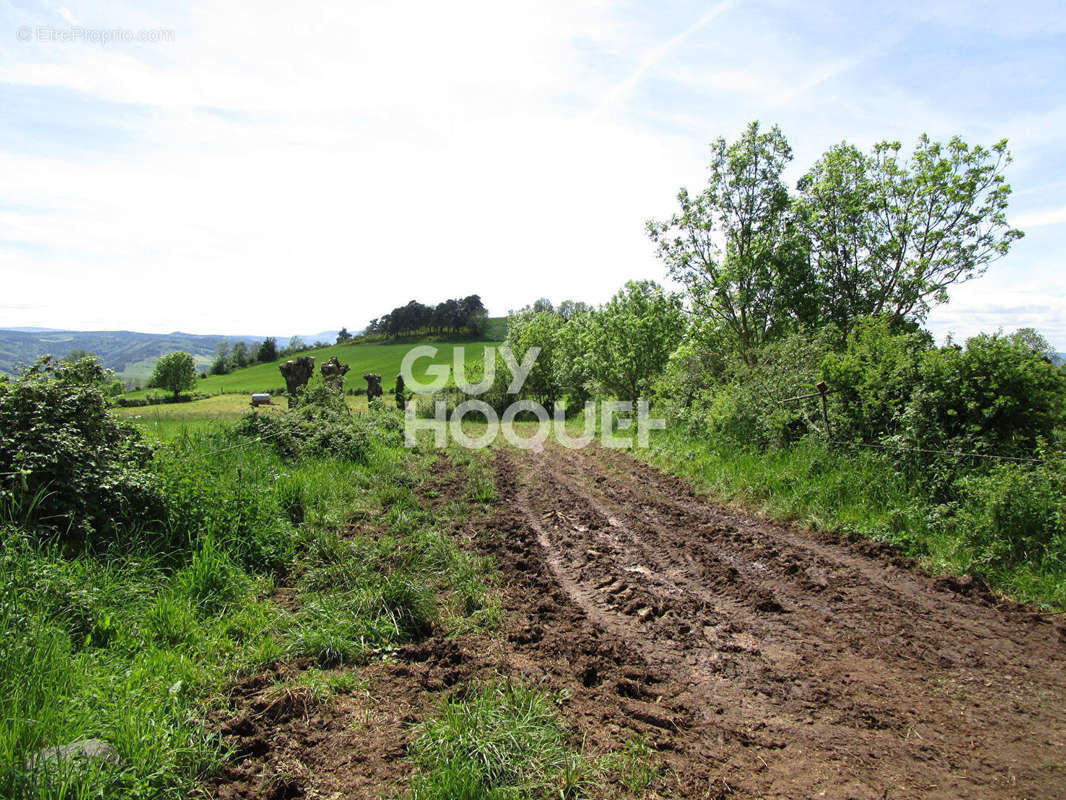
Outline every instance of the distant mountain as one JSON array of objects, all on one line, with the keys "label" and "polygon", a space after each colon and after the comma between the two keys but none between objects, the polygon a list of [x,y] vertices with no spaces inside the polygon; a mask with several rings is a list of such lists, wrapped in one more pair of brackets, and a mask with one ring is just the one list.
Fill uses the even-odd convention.
[{"label": "distant mountain", "polygon": [[1052,360],[1056,365],[1060,365],[1066,363],[1066,353],[1061,352],[1052,354]]},{"label": "distant mountain", "polygon": [[155,360],[166,353],[181,350],[192,354],[199,364],[204,365],[210,362],[218,343],[244,341],[251,344],[256,337],[243,336],[197,335],[178,332],[167,334],[153,334],[128,331],[72,331],[48,329],[0,329],[0,373],[15,374],[42,355],[49,354],[60,357],[79,350],[97,355],[104,365],[129,380],[143,380],[150,372]]}]

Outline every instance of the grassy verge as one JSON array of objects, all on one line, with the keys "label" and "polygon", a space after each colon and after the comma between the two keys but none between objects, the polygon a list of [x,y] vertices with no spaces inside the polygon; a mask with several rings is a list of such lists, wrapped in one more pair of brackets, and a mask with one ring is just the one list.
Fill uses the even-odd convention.
[{"label": "grassy verge", "polygon": [[[72,552],[57,539],[9,520],[0,530],[0,569],[6,577],[0,590],[0,702],[0,796],[21,798],[118,797],[183,797],[227,757],[219,741],[205,731],[204,718],[234,679],[281,659],[307,657],[323,668],[363,661],[430,632],[493,627],[500,613],[490,591],[491,566],[459,549],[445,531],[464,508],[456,503],[431,511],[420,506],[414,487],[431,471],[437,454],[404,449],[396,424],[374,429],[355,459],[317,455],[284,460],[268,441],[240,436],[214,419],[150,422],[152,436],[161,442],[152,471],[161,479],[169,510],[159,522],[126,532],[109,546]],[[93,737],[115,746],[120,762],[71,763],[48,771],[27,763],[41,749]],[[280,602],[282,584],[296,591],[297,602]],[[352,426],[380,424],[355,417]]]},{"label": "grassy verge", "polygon": [[[1016,466],[960,481],[961,491],[949,501],[935,502],[926,488],[900,471],[889,457],[876,452],[840,450],[809,440],[784,449],[756,451],[674,429],[654,433],[648,450],[635,450],[635,455],[687,480],[718,501],[736,504],[777,519],[792,520],[826,531],[852,533],[895,544],[934,572],[977,574],[1012,597],[1052,609],[1066,609],[1066,544],[1061,533],[1063,518],[1061,471],[1053,465],[1048,475]],[[1027,504],[1049,481],[1052,485],[1043,491],[1049,496],[1039,509]],[[1006,555],[1000,554],[1005,542],[1037,540]],[[1006,484],[1016,486],[1009,498],[997,498]],[[1037,538],[1034,528],[1047,527]]]}]

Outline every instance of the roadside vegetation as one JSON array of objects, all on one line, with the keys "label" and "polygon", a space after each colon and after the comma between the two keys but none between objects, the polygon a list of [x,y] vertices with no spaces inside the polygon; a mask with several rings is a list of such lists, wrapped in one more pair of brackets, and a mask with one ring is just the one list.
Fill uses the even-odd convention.
[{"label": "roadside vegetation", "polygon": [[[205,714],[225,705],[224,692],[234,679],[285,659],[327,669],[362,664],[409,640],[452,630],[491,629],[499,623],[499,607],[491,590],[491,565],[459,548],[446,531],[465,507],[454,503],[432,511],[421,505],[414,489],[432,468],[438,454],[405,449],[398,413],[385,407],[353,415],[321,386],[310,388],[297,417],[251,415],[237,426],[206,422],[150,438],[114,415],[101,392],[107,375],[92,358],[73,363],[43,361],[16,380],[0,383],[0,564],[5,577],[0,593],[0,705],[0,795],[7,797],[183,797],[228,757],[222,742],[205,728]],[[108,742],[116,758],[59,760],[45,749],[92,739]],[[314,436],[301,426],[313,418]]]},{"label": "roadside vegetation", "polygon": [[[708,183],[700,192],[680,191],[676,213],[646,226],[668,271],[685,291],[676,295],[651,282],[631,282],[601,308],[542,299],[510,317],[507,341],[519,360],[534,346],[541,352],[520,396],[549,406],[559,399],[573,412],[589,399],[650,400],[667,425],[644,455],[721,499],[825,529],[890,541],[934,569],[974,575],[1018,598],[1054,608],[1066,608],[1066,373],[1046,341],[1034,330],[990,333],[938,346],[922,327],[931,308],[947,301],[950,286],[979,276],[1022,235],[1005,219],[1010,189],[1003,176],[1010,159],[1005,140],[985,148],[955,138],[944,144],[921,137],[907,158],[898,142],[882,142],[866,152],[845,143],[829,149],[790,190],[781,177],[793,154],[781,130],[752,123],[736,142],[714,141]],[[505,394],[508,372],[498,363],[496,383],[481,398],[500,411],[515,399]]]}]

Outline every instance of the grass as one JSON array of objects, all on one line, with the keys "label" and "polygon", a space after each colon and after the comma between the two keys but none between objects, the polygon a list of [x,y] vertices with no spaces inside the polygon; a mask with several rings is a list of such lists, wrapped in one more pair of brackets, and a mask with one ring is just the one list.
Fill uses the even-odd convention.
[{"label": "grass", "polygon": [[[380,375],[387,394],[394,387],[396,377],[400,372],[403,358],[413,348],[426,342],[409,343],[357,343],[310,350],[298,355],[314,356],[317,366],[334,356],[351,367],[345,378],[345,389],[366,389],[364,374],[373,373]],[[279,369],[283,359],[273,363],[259,364],[236,370],[226,375],[213,375],[198,381],[193,391],[211,394],[274,391],[284,388],[285,383]],[[465,348],[465,358],[468,363],[481,358],[486,345],[493,345],[490,340],[428,343],[439,349],[436,358],[417,361],[412,372],[418,380],[428,380],[426,368],[433,364],[452,364],[455,348]],[[127,397],[134,398],[161,393],[153,389],[127,393]]]},{"label": "grass", "polygon": [[[460,549],[446,531],[473,507],[465,500],[425,509],[415,488],[432,473],[437,453],[404,449],[399,438],[377,439],[361,463],[315,457],[287,463],[265,443],[235,437],[219,408],[188,415],[192,403],[168,408],[185,412],[180,418],[135,419],[161,446],[156,468],[164,478],[172,516],[101,551],[70,553],[49,537],[8,525],[0,530],[0,629],[0,717],[0,796],[35,798],[100,797],[185,797],[198,782],[219,768],[227,756],[221,742],[204,730],[205,714],[221,706],[231,681],[281,659],[307,655],[320,666],[297,688],[314,700],[351,685],[353,679],[324,669],[362,662],[433,631],[485,630],[499,625],[499,603],[492,588],[493,565]],[[31,776],[25,762],[38,749],[96,737],[113,744],[123,760],[117,766],[79,767],[51,777]],[[296,587],[296,607],[276,603],[277,585],[283,581]]]},{"label": "grass", "polygon": [[583,794],[584,783],[591,775],[592,765],[569,747],[567,731],[556,713],[558,698],[525,686],[501,681],[471,688],[462,696],[452,695],[443,704],[437,717],[422,725],[411,748],[411,757],[421,770],[412,781],[411,800],[518,800],[522,798],[567,798]]},{"label": "grass", "polygon": [[466,687],[449,695],[441,705],[436,716],[418,726],[408,755],[417,768],[407,797],[411,800],[508,800],[597,797],[642,797],[661,776],[656,757],[645,739],[625,741],[618,750],[600,756],[587,753],[583,745],[576,742],[560,716],[561,695],[511,681],[498,679]]}]

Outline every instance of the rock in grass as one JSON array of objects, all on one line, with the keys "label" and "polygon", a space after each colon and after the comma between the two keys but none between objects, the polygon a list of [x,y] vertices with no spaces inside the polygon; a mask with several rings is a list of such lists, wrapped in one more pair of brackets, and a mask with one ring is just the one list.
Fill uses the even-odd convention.
[{"label": "rock in grass", "polygon": [[55,771],[75,761],[80,761],[88,763],[97,761],[114,765],[120,764],[121,760],[115,748],[108,742],[97,739],[78,740],[62,746],[46,747],[32,755],[26,760],[26,769],[32,772]]}]

